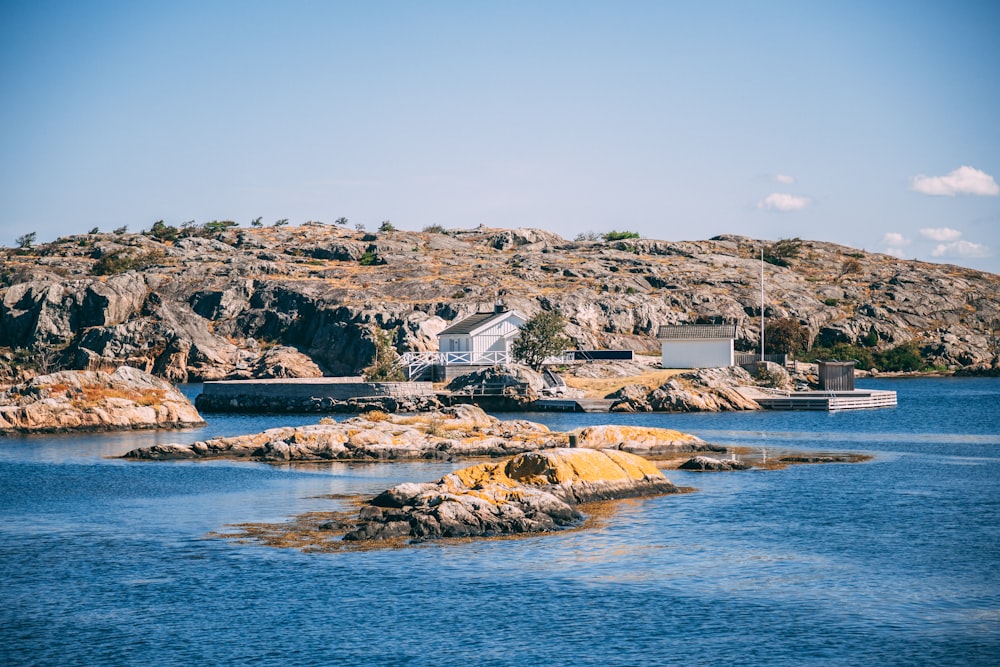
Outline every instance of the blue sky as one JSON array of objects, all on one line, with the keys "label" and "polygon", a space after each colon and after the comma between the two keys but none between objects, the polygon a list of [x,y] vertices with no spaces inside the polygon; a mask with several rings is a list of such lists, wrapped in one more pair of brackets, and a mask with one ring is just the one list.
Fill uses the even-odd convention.
[{"label": "blue sky", "polygon": [[42,242],[90,228],[144,230],[160,218],[171,224],[232,218],[246,227],[253,218],[332,221],[342,215],[371,229],[387,218],[398,228],[501,226],[546,228],[570,238],[583,231],[632,230],[652,239],[693,240],[729,233],[772,239],[795,236],[1000,272],[1000,2],[825,2],[456,1],[116,2],[0,1],[0,245],[33,230]]}]

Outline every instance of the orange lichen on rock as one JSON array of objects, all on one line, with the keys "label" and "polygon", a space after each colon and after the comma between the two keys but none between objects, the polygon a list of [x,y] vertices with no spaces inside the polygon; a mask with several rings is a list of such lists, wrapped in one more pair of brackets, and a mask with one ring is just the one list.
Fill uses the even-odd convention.
[{"label": "orange lichen on rock", "polygon": [[619,449],[643,455],[657,454],[672,451],[692,451],[704,449],[707,443],[695,436],[675,430],[649,427],[611,425],[601,425],[584,428],[577,433],[578,447],[597,448],[610,448]]},{"label": "orange lichen on rock", "polygon": [[541,486],[559,484],[606,482],[616,483],[641,480],[648,477],[663,478],[662,474],[653,463],[638,456],[615,450],[601,450],[560,448],[520,454],[504,463],[486,463],[453,472],[442,481],[452,478],[463,487],[478,488],[492,484]]},{"label": "orange lichen on rock", "polygon": [[506,461],[485,463],[455,471],[435,483],[399,485],[382,493],[361,510],[357,526],[344,537],[351,541],[380,540],[407,536],[416,538],[496,535],[553,530],[577,522],[582,516],[576,509],[577,504],[610,499],[681,492],[649,461],[622,451],[561,448],[519,454]]}]

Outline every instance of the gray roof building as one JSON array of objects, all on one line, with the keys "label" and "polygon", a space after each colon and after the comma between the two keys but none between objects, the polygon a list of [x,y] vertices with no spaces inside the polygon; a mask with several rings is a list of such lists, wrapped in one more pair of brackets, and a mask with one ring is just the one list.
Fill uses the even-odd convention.
[{"label": "gray roof building", "polygon": [[735,339],[737,326],[733,324],[692,324],[690,325],[660,325],[657,335],[658,340],[695,340],[718,339]]},{"label": "gray roof building", "polygon": [[508,311],[495,312],[476,313],[469,316],[441,331],[439,335],[452,335],[469,334],[495,318],[501,318],[506,315]]}]

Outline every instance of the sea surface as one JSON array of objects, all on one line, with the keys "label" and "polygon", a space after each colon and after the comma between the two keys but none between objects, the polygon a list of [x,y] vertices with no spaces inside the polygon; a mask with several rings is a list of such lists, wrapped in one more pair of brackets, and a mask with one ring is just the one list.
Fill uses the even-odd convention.
[{"label": "sea surface", "polygon": [[315,416],[209,416],[209,426],[185,431],[1,438],[0,448],[0,665],[1000,665],[1000,380],[992,377],[864,381],[863,386],[899,391],[898,408],[835,413],[775,412],[732,414],[519,414],[561,430],[601,422],[673,427],[724,445],[765,448],[770,456],[786,450],[870,453],[875,459],[861,464],[798,465],[783,470],[724,473],[668,473],[676,484],[698,487],[697,493],[621,502],[597,527],[518,539],[431,543],[404,549],[307,553],[211,538],[208,534],[242,522],[284,521],[298,512],[344,508],[328,494],[373,494],[402,481],[431,481],[464,463],[335,464],[294,468],[235,462],[128,462],[113,458],[137,446],[259,431],[272,426],[315,422]]}]

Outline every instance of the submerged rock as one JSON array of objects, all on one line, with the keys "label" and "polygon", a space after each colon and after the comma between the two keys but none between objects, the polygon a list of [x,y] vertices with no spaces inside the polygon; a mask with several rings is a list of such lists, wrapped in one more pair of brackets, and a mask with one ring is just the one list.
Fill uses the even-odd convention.
[{"label": "submerged rock", "polygon": [[205,423],[194,407],[182,393],[167,382],[137,369],[124,366],[111,373],[96,371],[64,371],[37,377],[28,382],[13,386],[0,394],[0,432],[48,432],[170,428],[199,426]]},{"label": "submerged rock", "polygon": [[721,471],[746,470],[752,468],[748,463],[734,459],[722,460],[710,457],[702,456],[696,456],[681,464],[678,469],[683,470],[708,472]]},{"label": "submerged rock", "polygon": [[613,450],[554,449],[517,455],[507,461],[482,464],[451,473],[435,483],[398,485],[378,495],[360,511],[357,527],[343,536],[346,541],[382,540],[405,537],[423,539],[449,537],[491,536],[550,531],[579,522],[582,518],[577,504],[600,500],[681,492],[652,463],[637,456]]}]

